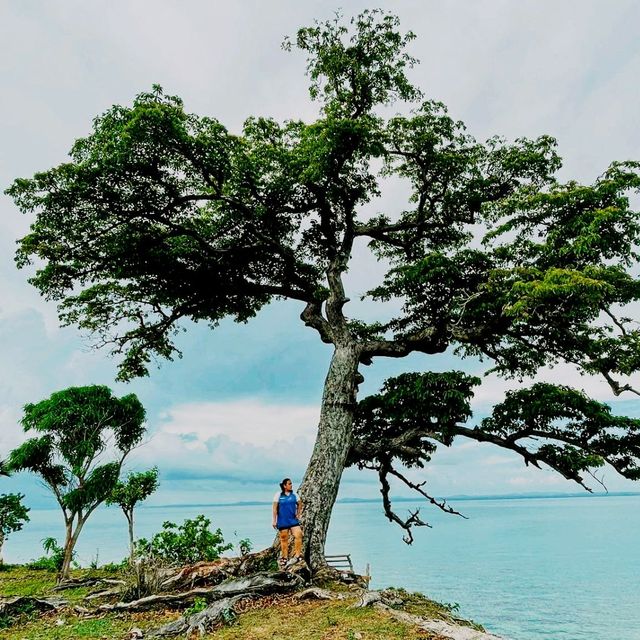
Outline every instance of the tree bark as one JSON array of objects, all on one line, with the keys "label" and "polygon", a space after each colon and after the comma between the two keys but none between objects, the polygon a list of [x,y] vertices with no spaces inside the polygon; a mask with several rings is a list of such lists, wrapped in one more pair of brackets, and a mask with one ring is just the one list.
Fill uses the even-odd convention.
[{"label": "tree bark", "polygon": [[69,578],[69,572],[73,548],[72,549],[73,525],[73,515],[71,518],[65,521],[65,532],[64,555],[62,567],[61,566],[59,579],[62,580]]},{"label": "tree bark", "polygon": [[128,526],[130,549],[130,566],[134,565],[135,556],[134,545],[134,531],[133,510],[129,513],[125,512],[126,517],[128,522]]},{"label": "tree bark", "polygon": [[300,489],[300,496],[304,506],[302,521],[304,535],[303,550],[308,563],[314,570],[325,565],[324,549],[329,523],[348,453],[352,443],[352,435],[357,388],[359,354],[359,348],[356,343],[336,346],[325,382],[317,436],[313,452]]},{"label": "tree bark", "polygon": [[66,533],[63,564],[60,573],[60,579],[63,580],[69,578],[71,562],[73,557],[73,551],[78,538],[85,522],[86,521],[78,517],[78,522],[75,531],[73,531],[73,520],[72,520],[66,524]]},{"label": "tree bark", "polygon": [[0,565],[3,565],[3,555],[4,535],[1,531],[0,533]]}]

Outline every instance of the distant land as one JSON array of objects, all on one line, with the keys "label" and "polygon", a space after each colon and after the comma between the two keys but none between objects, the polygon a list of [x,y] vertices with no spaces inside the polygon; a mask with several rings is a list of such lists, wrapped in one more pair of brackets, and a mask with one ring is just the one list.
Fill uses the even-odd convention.
[{"label": "distant land", "polygon": [[[438,497],[437,500],[456,501],[510,500],[547,499],[586,498],[599,497],[597,498],[640,496],[640,492],[632,492],[618,491],[595,493],[583,492],[568,493],[539,492],[487,495],[455,495],[447,497]],[[151,509],[174,507],[198,508],[203,507],[239,507],[269,505],[269,501],[240,501],[224,503],[180,503],[156,505],[141,505],[140,508]],[[379,498],[361,498],[353,497],[336,500],[340,504],[375,503],[381,502]],[[393,502],[421,502],[420,497],[402,496],[393,498]]]}]

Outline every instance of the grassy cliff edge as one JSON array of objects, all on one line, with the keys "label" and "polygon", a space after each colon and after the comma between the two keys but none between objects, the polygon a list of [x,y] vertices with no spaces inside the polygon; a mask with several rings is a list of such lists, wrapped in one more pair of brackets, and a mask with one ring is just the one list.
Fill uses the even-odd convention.
[{"label": "grassy cliff edge", "polygon": [[[373,607],[356,607],[362,594],[339,584],[326,585],[333,599],[300,599],[298,594],[260,597],[241,604],[223,625],[201,637],[225,640],[261,640],[281,638],[289,640],[333,639],[340,640],[387,640],[404,639],[441,640],[452,637],[450,629],[456,629],[460,638],[490,638],[480,626],[456,617],[456,606],[439,604],[418,593],[409,593],[401,589],[388,589],[383,592],[385,601],[391,605],[379,603]],[[70,640],[89,638],[104,640],[146,637],[147,632],[179,617],[184,611],[165,609],[128,614],[95,612],[95,601],[86,601],[85,597],[96,588],[79,587],[55,593],[55,573],[18,566],[6,566],[0,572],[0,602],[16,596],[30,596],[36,598],[63,597],[69,604],[60,610],[40,613],[26,602],[20,611],[0,615],[0,637],[4,640]],[[87,569],[74,571],[74,578],[100,577],[117,578],[117,574]],[[196,601],[190,609],[195,611],[205,603]],[[449,630],[444,636],[441,629]]]}]

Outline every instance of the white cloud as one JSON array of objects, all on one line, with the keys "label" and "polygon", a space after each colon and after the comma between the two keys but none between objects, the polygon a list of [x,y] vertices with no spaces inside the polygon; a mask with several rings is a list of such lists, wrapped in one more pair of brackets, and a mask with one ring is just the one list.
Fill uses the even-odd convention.
[{"label": "white cloud", "polygon": [[[568,386],[583,391],[594,399],[611,404],[615,408],[616,403],[628,399],[627,395],[616,399],[610,387],[602,377],[581,374],[574,365],[561,363],[553,367],[544,367],[534,378],[526,378],[521,381],[517,380],[505,379],[495,374],[490,374],[482,378],[482,384],[476,388],[472,404],[475,413],[481,415],[488,412],[492,406],[504,399],[506,392],[529,386],[537,382],[546,382]],[[629,382],[639,387],[640,377],[636,375],[631,378],[620,379],[622,383]]]},{"label": "white cloud", "polygon": [[247,399],[242,401],[184,404],[172,408],[163,415],[163,421],[150,435],[148,441],[133,453],[130,465],[158,465],[162,474],[172,479],[187,478],[207,478],[211,479],[234,478],[238,480],[270,482],[277,486],[277,481],[287,475],[300,481],[312,450],[319,414],[317,407],[301,405],[274,405],[255,399]]},{"label": "white cloud", "polygon": [[314,438],[319,418],[319,407],[302,405],[284,405],[268,404],[256,398],[229,402],[190,403],[171,408],[161,416],[163,423],[159,429],[159,433],[189,436],[195,436],[199,442],[206,442],[212,438],[225,437],[238,444],[266,447],[293,441],[299,438],[307,439]]}]

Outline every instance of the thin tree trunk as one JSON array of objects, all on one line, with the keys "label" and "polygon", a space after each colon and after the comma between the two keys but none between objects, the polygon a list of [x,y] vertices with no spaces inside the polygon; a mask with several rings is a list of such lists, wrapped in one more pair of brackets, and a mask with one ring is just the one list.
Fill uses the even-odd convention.
[{"label": "thin tree trunk", "polygon": [[129,513],[125,513],[128,522],[128,526],[130,547],[130,566],[133,566],[135,558],[134,543],[134,519],[133,510]]},{"label": "thin tree trunk", "polygon": [[354,344],[338,346],[334,352],[324,387],[320,420],[315,446],[300,489],[300,496],[304,506],[302,518],[305,557],[314,569],[325,565],[324,548],[331,514],[337,495],[342,474],[351,444],[357,387],[359,353],[358,346]]},{"label": "thin tree trunk", "polygon": [[69,570],[71,559],[72,549],[71,545],[73,530],[73,515],[68,521],[65,516],[65,531],[64,554],[62,567],[60,568],[59,580],[63,580],[69,578]]},{"label": "thin tree trunk", "polygon": [[85,520],[79,518],[74,532],[72,527],[73,521],[72,519],[67,525],[67,529],[65,542],[63,566],[60,572],[60,576],[61,580],[67,580],[70,576],[70,568],[73,555],[73,551],[78,538],[85,522]]},{"label": "thin tree trunk", "polygon": [[4,565],[3,564],[3,557],[2,553],[4,542],[4,537],[3,533],[0,532],[0,566]]}]

